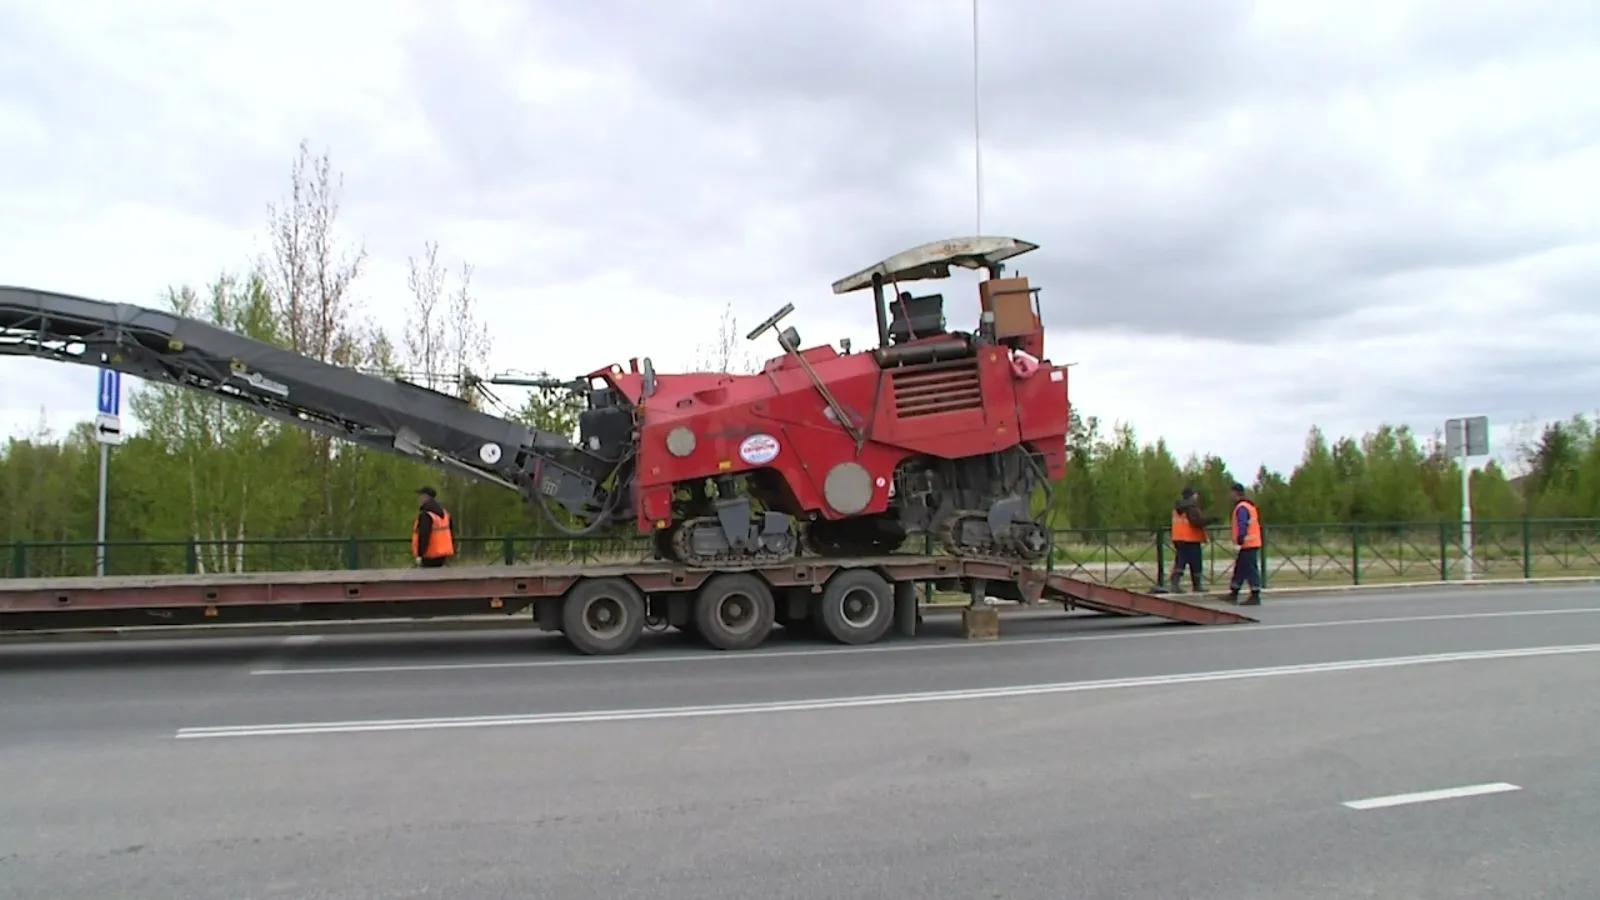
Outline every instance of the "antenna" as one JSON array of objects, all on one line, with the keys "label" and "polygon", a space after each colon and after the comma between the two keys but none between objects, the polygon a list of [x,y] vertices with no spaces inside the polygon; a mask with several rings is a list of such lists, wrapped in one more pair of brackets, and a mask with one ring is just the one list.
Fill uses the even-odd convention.
[{"label": "antenna", "polygon": [[982,235],[983,194],[982,177],[981,130],[979,82],[979,0],[971,0],[972,18],[973,107],[974,133],[975,217],[975,235]]}]

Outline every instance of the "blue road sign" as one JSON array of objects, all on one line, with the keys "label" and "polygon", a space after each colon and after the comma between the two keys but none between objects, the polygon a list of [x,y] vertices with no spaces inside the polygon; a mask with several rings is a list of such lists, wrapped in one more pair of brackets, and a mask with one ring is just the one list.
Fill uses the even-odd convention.
[{"label": "blue road sign", "polygon": [[97,408],[99,413],[107,415],[120,415],[120,372],[102,368],[99,372],[99,378],[97,400]]}]

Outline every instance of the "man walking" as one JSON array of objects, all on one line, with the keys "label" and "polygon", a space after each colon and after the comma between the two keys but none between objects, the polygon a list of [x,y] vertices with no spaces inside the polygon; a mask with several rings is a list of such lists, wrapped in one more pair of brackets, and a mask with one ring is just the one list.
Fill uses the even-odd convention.
[{"label": "man walking", "polygon": [[1183,593],[1181,577],[1185,569],[1189,571],[1191,587],[1196,594],[1202,591],[1202,575],[1203,547],[1207,539],[1206,527],[1212,523],[1211,518],[1204,515],[1201,509],[1197,492],[1193,487],[1185,487],[1182,492],[1181,499],[1173,506],[1171,526],[1171,539],[1174,549],[1174,564],[1170,578],[1171,591],[1175,593]]},{"label": "man walking", "polygon": [[[1229,601],[1243,605],[1259,605],[1261,585],[1260,552],[1263,544],[1261,523],[1258,509],[1254,503],[1246,498],[1244,485],[1236,482],[1231,487],[1231,494],[1234,504],[1231,526],[1234,541],[1238,549],[1230,582]],[[1246,582],[1250,587],[1249,598],[1241,603],[1239,596],[1241,588]]]},{"label": "man walking", "polygon": [[442,567],[454,553],[453,539],[449,514],[436,499],[436,492],[432,487],[424,486],[418,490],[419,513],[415,521],[411,547],[416,563],[420,566],[429,568]]}]

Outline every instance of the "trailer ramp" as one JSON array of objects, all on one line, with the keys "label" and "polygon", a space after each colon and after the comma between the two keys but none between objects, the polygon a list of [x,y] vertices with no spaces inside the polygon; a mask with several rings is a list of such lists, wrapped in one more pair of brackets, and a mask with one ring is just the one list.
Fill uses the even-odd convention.
[{"label": "trailer ramp", "polygon": [[1168,596],[1157,596],[1052,572],[1047,577],[1042,594],[1044,600],[1063,603],[1067,609],[1079,608],[1113,614],[1132,616],[1151,616],[1178,622],[1199,625],[1221,625],[1251,623],[1258,621],[1218,602],[1184,601]]}]

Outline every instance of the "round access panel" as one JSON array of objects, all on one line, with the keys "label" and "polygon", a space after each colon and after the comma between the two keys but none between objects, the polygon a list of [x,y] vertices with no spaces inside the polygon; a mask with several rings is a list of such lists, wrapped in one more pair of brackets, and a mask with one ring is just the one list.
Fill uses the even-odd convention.
[{"label": "round access panel", "polygon": [[685,426],[679,426],[670,430],[666,436],[665,442],[668,452],[674,456],[680,458],[686,457],[693,453],[697,444],[695,436],[691,429]]},{"label": "round access panel", "polygon": [[854,515],[865,509],[870,503],[873,491],[873,480],[866,468],[852,460],[834,465],[826,475],[823,488],[826,502],[836,511],[844,515]]}]

